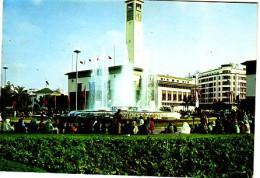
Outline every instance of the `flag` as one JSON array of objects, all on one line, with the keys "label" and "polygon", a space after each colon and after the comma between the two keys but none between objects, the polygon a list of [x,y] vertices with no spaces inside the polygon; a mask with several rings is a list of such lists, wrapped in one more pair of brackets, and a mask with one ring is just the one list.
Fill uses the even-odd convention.
[{"label": "flag", "polygon": [[86,85],[85,85],[82,95],[83,98],[85,98],[86,92]]},{"label": "flag", "polygon": [[108,59],[112,59],[112,57],[110,56],[108,56]]},{"label": "flag", "polygon": [[46,80],[46,84],[49,85],[49,82],[47,81]]}]

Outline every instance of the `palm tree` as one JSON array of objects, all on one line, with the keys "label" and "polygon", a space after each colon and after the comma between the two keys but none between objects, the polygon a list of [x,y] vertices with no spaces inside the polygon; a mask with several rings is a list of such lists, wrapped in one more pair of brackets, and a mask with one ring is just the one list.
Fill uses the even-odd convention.
[{"label": "palm tree", "polygon": [[9,82],[7,82],[7,85],[3,88],[1,89],[0,104],[1,102],[0,106],[0,110],[3,111],[7,108],[6,107],[12,106],[12,99],[14,95],[14,91],[13,90],[14,86]]},{"label": "palm tree", "polygon": [[21,111],[22,111],[28,108],[28,105],[32,103],[31,102],[29,95],[25,89],[24,91],[24,87],[18,86],[16,88],[15,86],[14,102],[17,104],[15,105],[16,109],[17,109]]}]

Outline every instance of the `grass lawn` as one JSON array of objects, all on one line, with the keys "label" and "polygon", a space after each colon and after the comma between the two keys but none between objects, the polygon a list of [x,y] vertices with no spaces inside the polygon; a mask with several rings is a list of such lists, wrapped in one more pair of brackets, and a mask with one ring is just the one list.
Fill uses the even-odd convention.
[{"label": "grass lawn", "polygon": [[17,172],[36,172],[43,173],[48,171],[35,167],[33,167],[23,164],[8,160],[1,157],[0,158],[0,171]]},{"label": "grass lawn", "polygon": [[[121,139],[119,138],[138,139],[145,139],[149,137],[153,139],[176,139],[180,138],[185,139],[190,138],[188,139],[208,138],[221,138],[234,137],[241,136],[241,134],[176,134],[178,133],[170,134],[166,134],[146,135],[129,135],[131,136],[124,135],[120,135],[100,134],[30,134],[10,133],[3,133],[1,134],[0,135],[0,142],[2,138],[29,138],[76,138],[88,139],[95,138],[105,139],[116,138]],[[250,136],[254,137],[254,134],[250,134]]]}]

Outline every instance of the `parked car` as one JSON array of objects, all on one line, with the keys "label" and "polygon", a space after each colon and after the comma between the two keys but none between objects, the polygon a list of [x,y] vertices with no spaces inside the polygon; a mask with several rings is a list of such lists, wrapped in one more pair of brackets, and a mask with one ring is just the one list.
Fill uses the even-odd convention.
[{"label": "parked car", "polygon": [[70,111],[68,114],[69,117],[77,117],[75,116],[81,117],[82,112],[74,111]]}]

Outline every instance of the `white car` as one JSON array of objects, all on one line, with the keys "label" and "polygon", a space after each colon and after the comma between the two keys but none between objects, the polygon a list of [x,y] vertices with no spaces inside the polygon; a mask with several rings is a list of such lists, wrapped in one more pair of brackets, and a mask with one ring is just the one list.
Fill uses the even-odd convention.
[{"label": "white car", "polygon": [[77,117],[75,116],[81,117],[82,112],[74,111],[72,111],[68,113],[68,116],[71,117],[72,116]]}]

